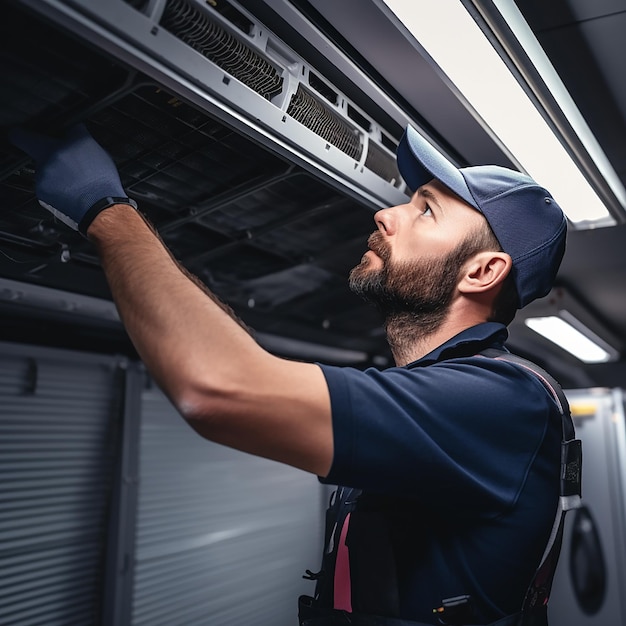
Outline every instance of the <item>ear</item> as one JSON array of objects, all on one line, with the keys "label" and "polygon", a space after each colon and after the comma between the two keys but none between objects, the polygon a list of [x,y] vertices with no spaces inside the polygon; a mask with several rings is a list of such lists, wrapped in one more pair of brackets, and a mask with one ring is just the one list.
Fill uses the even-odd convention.
[{"label": "ear", "polygon": [[464,294],[478,294],[487,292],[501,285],[510,272],[512,267],[512,261],[510,256],[504,252],[490,251],[485,251],[476,254],[466,262],[465,266],[460,278],[458,286],[459,291]]}]

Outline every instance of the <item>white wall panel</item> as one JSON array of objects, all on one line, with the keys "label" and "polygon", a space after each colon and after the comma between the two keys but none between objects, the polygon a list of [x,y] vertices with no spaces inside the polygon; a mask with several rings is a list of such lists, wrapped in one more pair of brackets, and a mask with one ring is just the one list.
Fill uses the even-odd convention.
[{"label": "white wall panel", "polygon": [[322,488],[315,477],[295,469],[216,445],[201,438],[182,419],[159,391],[152,389],[144,393],[142,407],[138,524],[137,528],[133,625],[165,626],[218,625],[292,626],[297,623],[297,598],[300,593],[313,593],[314,583],[300,578],[306,568],[317,569],[321,558],[322,518],[326,490]]}]

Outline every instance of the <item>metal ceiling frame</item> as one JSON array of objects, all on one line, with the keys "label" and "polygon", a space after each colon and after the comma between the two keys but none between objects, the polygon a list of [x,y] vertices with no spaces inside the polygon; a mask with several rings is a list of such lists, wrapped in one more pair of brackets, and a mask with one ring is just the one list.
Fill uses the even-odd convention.
[{"label": "metal ceiling frame", "polygon": [[[496,0],[460,0],[514,75],[539,112],[546,121],[618,224],[626,223],[626,191],[617,176],[583,118],[544,54],[545,67],[538,67],[531,57],[533,47],[537,45],[536,39],[521,41],[499,8],[507,4]],[[507,5],[509,18],[512,22],[512,8]],[[578,228],[585,228],[585,222],[579,224]],[[533,35],[528,28],[528,40]]]}]

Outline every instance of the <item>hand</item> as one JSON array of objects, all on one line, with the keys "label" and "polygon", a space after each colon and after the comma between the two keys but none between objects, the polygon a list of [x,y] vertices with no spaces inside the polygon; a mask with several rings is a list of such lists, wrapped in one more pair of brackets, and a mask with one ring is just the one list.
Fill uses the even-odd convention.
[{"label": "hand", "polygon": [[85,126],[81,124],[70,129],[64,138],[58,139],[21,129],[14,129],[9,132],[9,139],[32,158],[36,165],[36,193],[40,204],[69,226],[85,235],[89,226],[98,213],[114,204],[126,203],[136,206],[134,202],[126,197],[114,162],[106,152],[91,136]]}]

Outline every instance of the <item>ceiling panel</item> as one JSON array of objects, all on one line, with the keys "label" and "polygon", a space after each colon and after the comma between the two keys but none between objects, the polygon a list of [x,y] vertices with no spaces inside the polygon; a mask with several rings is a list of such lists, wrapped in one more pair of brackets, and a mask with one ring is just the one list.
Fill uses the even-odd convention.
[{"label": "ceiling panel", "polygon": [[[292,338],[360,350],[374,357],[388,352],[377,319],[347,287],[347,272],[359,261],[374,226],[372,210],[341,194],[307,172],[276,155],[144,77],[129,70],[11,5],[4,15],[4,33],[31,31],[36,37],[0,41],[0,57],[8,70],[0,77],[2,93],[12,93],[12,98],[0,101],[0,115],[4,128],[20,124],[53,134],[81,120],[115,160],[126,192],[135,199],[180,261],[227,302],[258,332],[277,332]],[[106,299],[110,295],[92,244],[66,227],[39,206],[34,194],[33,163],[5,140],[0,146],[0,274],[6,278]]]}]

